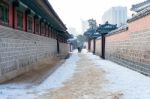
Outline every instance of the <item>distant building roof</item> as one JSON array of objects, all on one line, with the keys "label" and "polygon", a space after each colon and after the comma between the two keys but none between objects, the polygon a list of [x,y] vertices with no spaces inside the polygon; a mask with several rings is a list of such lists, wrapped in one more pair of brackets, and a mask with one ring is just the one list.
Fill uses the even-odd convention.
[{"label": "distant building roof", "polygon": [[139,12],[149,7],[150,7],[150,0],[146,0],[146,1],[133,5],[132,6],[131,11]]},{"label": "distant building roof", "polygon": [[133,15],[132,18],[127,21],[129,23],[141,18],[145,16],[150,15],[150,0],[145,1],[143,2],[132,6],[131,10],[137,12],[137,14]]},{"label": "distant building roof", "polygon": [[129,23],[141,18],[145,16],[150,15],[150,7],[148,8],[147,8],[143,10],[142,11],[137,13],[138,14],[133,15],[132,18],[127,21]]}]

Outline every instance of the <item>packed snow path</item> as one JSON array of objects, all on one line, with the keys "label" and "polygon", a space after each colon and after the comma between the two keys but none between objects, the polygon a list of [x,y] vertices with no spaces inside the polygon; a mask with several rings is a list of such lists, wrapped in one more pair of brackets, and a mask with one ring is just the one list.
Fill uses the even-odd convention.
[{"label": "packed snow path", "polygon": [[105,71],[104,71],[94,64],[91,59],[90,60],[86,54],[78,54],[79,58],[80,56],[80,60],[78,60],[76,64],[77,66],[74,74],[69,80],[65,82],[63,87],[50,90],[50,93],[46,93],[46,94],[40,96],[39,99],[108,99],[108,97],[112,98],[113,99],[117,99],[121,98],[123,94],[122,93],[118,91],[113,93],[108,91],[105,91],[104,86],[108,84],[106,83],[110,83],[105,79]]},{"label": "packed snow path", "polygon": [[86,53],[86,49],[85,51],[84,49],[82,53],[73,52],[70,58],[66,60],[66,62],[61,65],[53,74],[49,75],[49,77],[40,84],[34,87],[29,88],[25,89],[22,89],[24,85],[22,85],[20,89],[17,86],[15,90],[8,87],[12,85],[10,84],[6,87],[4,85],[0,85],[0,99],[150,99],[150,77],[147,77],[141,74],[109,61],[100,59],[98,56],[93,55],[90,53]]}]

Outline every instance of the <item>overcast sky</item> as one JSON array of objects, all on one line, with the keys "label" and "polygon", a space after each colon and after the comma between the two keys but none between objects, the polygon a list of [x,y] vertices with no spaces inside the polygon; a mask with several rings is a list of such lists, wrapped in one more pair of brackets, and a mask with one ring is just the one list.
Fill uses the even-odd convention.
[{"label": "overcast sky", "polygon": [[96,19],[98,24],[102,23],[101,22],[101,19],[104,12],[108,10],[110,8],[114,6],[124,6],[128,7],[128,16],[131,16],[131,12],[129,10],[133,4],[135,4],[143,1],[145,0],[49,0],[49,1],[53,7],[56,12],[64,23],[65,25],[66,23],[67,28],[72,27],[76,28],[79,34],[81,31],[81,19],[86,20],[92,18]]}]

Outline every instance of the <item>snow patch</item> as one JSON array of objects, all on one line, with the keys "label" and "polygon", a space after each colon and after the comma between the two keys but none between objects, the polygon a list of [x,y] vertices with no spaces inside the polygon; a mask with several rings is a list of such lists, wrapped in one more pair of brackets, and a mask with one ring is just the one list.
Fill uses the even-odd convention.
[{"label": "snow patch", "polygon": [[88,53],[87,55],[89,59],[93,60],[93,64],[94,63],[106,72],[106,76],[107,78],[110,82],[109,87],[108,85],[108,90],[114,91],[118,91],[119,90],[123,92],[124,94],[124,99],[150,99],[150,77],[148,77],[137,72],[122,66],[110,61],[101,59],[99,56],[93,55]]},{"label": "snow patch", "polygon": [[63,82],[70,78],[72,77],[70,76],[72,76],[74,72],[76,67],[76,63],[79,59],[78,55],[76,54],[73,55],[67,60],[66,61],[64,64],[63,63],[61,67],[60,67],[50,76],[37,88],[40,89],[45,89],[56,88],[61,87],[63,86]]},{"label": "snow patch", "polygon": [[[39,93],[39,95],[44,93],[44,90],[53,88],[57,88],[62,87],[64,82],[69,79],[70,79],[74,72],[76,68],[76,64],[79,59],[77,52],[77,50],[75,50],[70,57],[70,58],[65,61],[65,63],[64,63],[51,75],[41,84],[38,86],[27,89],[21,89],[24,88],[24,85],[26,86],[26,84],[19,85],[19,86],[16,84],[0,85],[0,99],[33,99],[37,96],[34,95],[35,92]],[[15,87],[15,85],[17,89],[15,89],[11,88],[11,86]]]}]

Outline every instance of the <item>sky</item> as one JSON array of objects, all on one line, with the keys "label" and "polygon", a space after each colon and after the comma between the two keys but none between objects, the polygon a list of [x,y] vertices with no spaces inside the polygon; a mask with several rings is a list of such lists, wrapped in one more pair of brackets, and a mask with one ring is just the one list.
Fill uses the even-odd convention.
[{"label": "sky", "polygon": [[136,4],[140,2],[142,2],[145,0],[49,0],[49,1],[60,18],[66,26],[68,28],[72,27],[75,28],[79,35],[84,33],[81,33],[82,29],[81,22],[81,20],[87,20],[92,18],[96,20],[98,24],[101,24],[101,20],[102,16],[106,10],[107,11],[110,8],[114,6],[121,6],[125,7],[125,5],[128,9],[128,17],[131,17],[132,12],[129,10],[133,4]]}]

